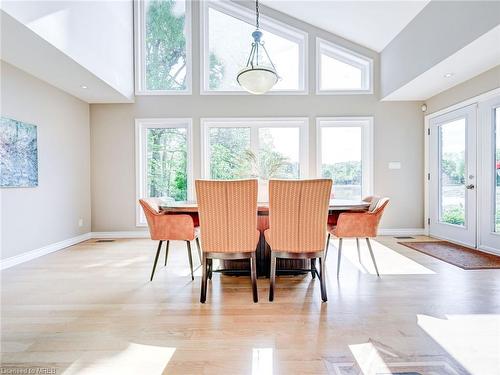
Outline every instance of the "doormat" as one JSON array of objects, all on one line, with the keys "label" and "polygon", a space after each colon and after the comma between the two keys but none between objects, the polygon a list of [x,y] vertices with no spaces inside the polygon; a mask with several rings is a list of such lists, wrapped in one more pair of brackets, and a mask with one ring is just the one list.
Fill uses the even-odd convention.
[{"label": "doormat", "polygon": [[433,241],[413,242],[397,242],[400,244],[446,262],[466,270],[489,269],[500,269],[500,256],[487,253],[471,248],[445,241]]}]

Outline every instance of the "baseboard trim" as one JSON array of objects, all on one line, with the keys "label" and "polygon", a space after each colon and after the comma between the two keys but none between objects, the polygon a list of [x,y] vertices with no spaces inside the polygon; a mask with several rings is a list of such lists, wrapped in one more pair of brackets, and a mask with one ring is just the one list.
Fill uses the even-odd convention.
[{"label": "baseboard trim", "polygon": [[118,238],[116,239],[125,238],[150,238],[150,235],[148,231],[111,231],[109,232],[91,232],[91,237],[95,239],[98,238],[106,239],[111,238]]},{"label": "baseboard trim", "polygon": [[[133,238],[149,238],[150,236],[148,231],[112,231],[108,232],[90,232],[68,239],[52,244],[12,257],[0,261],[0,271],[28,261],[35,259],[53,252],[61,250],[68,247],[87,240],[100,238],[105,239],[114,238],[118,239]],[[378,234],[382,236],[401,236],[424,235],[426,230],[423,228],[385,228],[379,230]]]},{"label": "baseboard trim", "polygon": [[19,255],[0,260],[0,271],[28,261],[35,259],[53,252],[58,251],[81,242],[91,239],[91,233],[86,233],[81,235],[74,237],[36,249],[29,251]]},{"label": "baseboard trim", "polygon": [[378,230],[378,235],[385,236],[405,236],[424,235],[426,234],[424,228],[382,228]]}]

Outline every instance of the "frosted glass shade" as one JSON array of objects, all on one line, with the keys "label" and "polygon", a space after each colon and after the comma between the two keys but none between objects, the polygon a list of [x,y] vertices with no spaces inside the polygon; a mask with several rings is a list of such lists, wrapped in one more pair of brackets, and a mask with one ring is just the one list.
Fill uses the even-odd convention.
[{"label": "frosted glass shade", "polygon": [[243,69],[238,73],[237,78],[238,83],[247,91],[253,94],[263,94],[269,91],[278,81],[278,77],[276,73],[272,68],[264,67],[248,67]]}]

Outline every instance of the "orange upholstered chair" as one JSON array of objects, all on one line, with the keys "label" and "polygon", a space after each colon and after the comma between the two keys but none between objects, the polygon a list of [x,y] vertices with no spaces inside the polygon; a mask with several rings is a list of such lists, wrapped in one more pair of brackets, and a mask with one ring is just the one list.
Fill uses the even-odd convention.
[{"label": "orange upholstered chair", "polygon": [[159,242],[150,279],[152,281],[163,242],[167,240],[165,258],[165,267],[167,262],[170,241],[177,240],[186,242],[187,246],[189,260],[192,280],[194,280],[192,255],[191,250],[191,241],[195,239],[201,263],[202,259],[199,242],[197,235],[197,229],[194,224],[193,217],[186,214],[161,214],[159,206],[161,201],[156,198],[147,198],[138,200],[143,209],[146,217],[150,233],[151,239]]},{"label": "orange upholstered chair", "polygon": [[[269,180],[269,228],[265,232],[265,238],[271,249],[271,272],[269,301],[274,300],[274,293],[276,270],[276,258],[301,259],[311,259],[311,271],[313,275],[317,274],[320,280],[322,301],[327,301],[327,294],[325,280],[325,271],[324,257],[329,201],[332,184],[331,179],[317,179],[313,180]],[[320,274],[315,267],[315,258],[319,258]]]},{"label": "orange upholstered chair", "polygon": [[219,181],[209,180],[195,180],[196,188],[200,226],[200,236],[203,249],[202,262],[203,273],[202,280],[200,302],[205,304],[207,289],[207,279],[212,276],[212,259],[250,259],[251,275],[254,302],[258,301],[256,277],[256,250],[260,234],[257,228],[257,198],[258,184],[256,179],[248,180]]},{"label": "orange upholstered chair", "polygon": [[342,245],[343,238],[356,238],[358,258],[361,262],[359,238],[365,238],[378,277],[379,273],[369,238],[377,237],[378,226],[385,208],[389,202],[389,198],[367,197],[362,200],[371,202],[368,212],[348,212],[340,214],[336,226],[328,225],[328,238],[327,243],[329,243],[331,234],[339,238],[337,272],[337,277],[339,276],[341,259]]}]

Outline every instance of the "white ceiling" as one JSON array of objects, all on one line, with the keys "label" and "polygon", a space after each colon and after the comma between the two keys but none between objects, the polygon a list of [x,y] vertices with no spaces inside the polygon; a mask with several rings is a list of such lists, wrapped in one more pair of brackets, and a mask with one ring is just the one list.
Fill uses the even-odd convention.
[{"label": "white ceiling", "polygon": [[383,100],[388,101],[425,100],[490,69],[500,64],[500,26],[497,26],[457,52],[437,64],[400,88],[383,98]]},{"label": "white ceiling", "polygon": [[326,0],[260,0],[263,4],[312,25],[333,33],[344,38],[379,52],[425,7],[429,0],[409,1],[405,0],[395,1],[360,1],[354,0],[348,1]]},{"label": "white ceiling", "polygon": [[0,9],[0,24],[1,28],[0,37],[0,59],[52,85],[88,103],[124,103],[133,102],[133,98],[128,97],[81,65],[81,62],[75,60],[2,9]]}]

